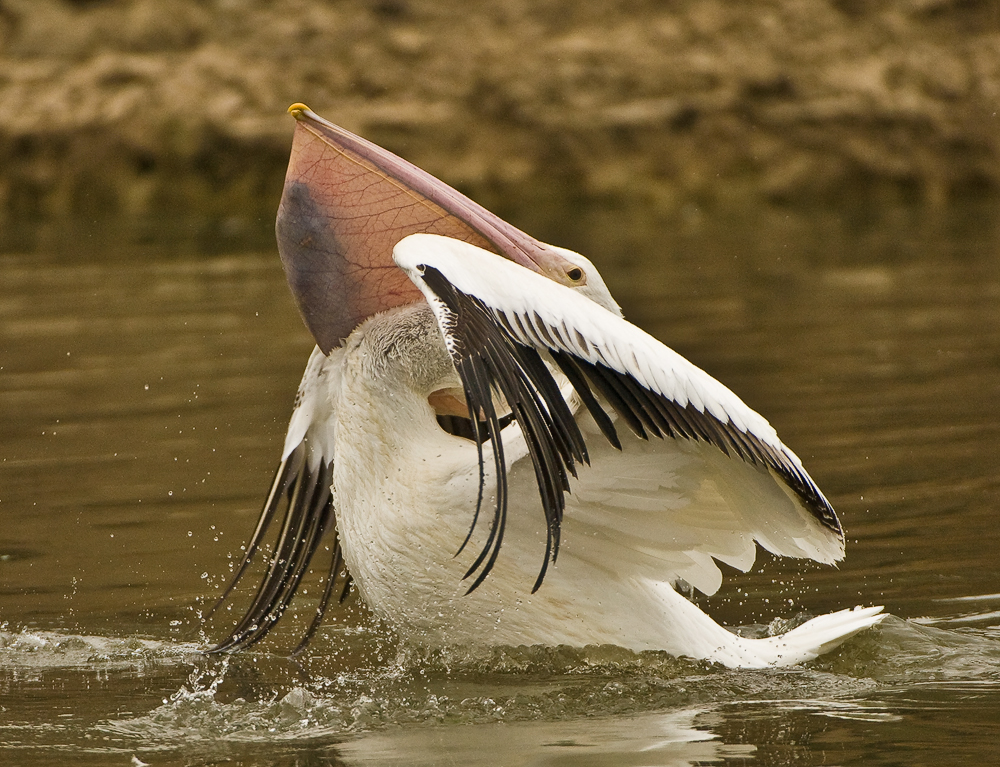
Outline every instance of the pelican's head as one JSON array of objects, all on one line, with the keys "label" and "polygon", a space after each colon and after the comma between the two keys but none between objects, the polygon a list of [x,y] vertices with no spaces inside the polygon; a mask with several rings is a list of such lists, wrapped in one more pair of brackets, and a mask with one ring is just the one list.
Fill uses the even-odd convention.
[{"label": "pelican's head", "polygon": [[609,311],[620,317],[622,316],[621,308],[614,299],[597,269],[591,261],[581,254],[561,247],[549,245],[548,247],[557,252],[569,262],[577,266],[583,272],[583,278],[579,284],[572,286],[580,293]]},{"label": "pelican's head", "polygon": [[[561,284],[587,290],[596,273],[589,261],[577,254],[539,242],[478,205],[463,194],[397,156],[321,118],[304,105],[296,103],[288,109],[297,121],[276,227],[278,247],[291,289],[306,325],[325,354],[339,346],[362,321],[380,311],[422,300],[421,293],[392,261],[392,248],[405,236],[419,232],[434,233],[466,241],[510,259]],[[602,280],[594,293],[610,298]]]}]

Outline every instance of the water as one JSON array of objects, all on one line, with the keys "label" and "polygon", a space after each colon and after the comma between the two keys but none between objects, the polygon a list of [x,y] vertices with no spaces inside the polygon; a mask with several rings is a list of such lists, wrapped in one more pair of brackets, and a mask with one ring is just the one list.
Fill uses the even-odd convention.
[{"label": "water", "polygon": [[600,207],[552,220],[521,221],[531,232],[590,254],[630,318],[724,381],[771,421],[833,501],[848,531],[848,558],[837,570],[762,558],[751,574],[730,578],[718,596],[698,601],[718,619],[756,631],[775,617],[884,603],[893,617],[826,658],[800,668],[735,672],[654,653],[636,655],[614,648],[424,652],[402,647],[355,604],[334,618],[303,659],[287,660],[290,632],[254,652],[222,661],[199,654],[219,626],[203,631],[198,617],[223,585],[276,463],[294,390],[311,345],[287,294],[276,256],[265,237],[183,223],[123,229],[101,226],[53,227],[6,238],[0,266],[0,763],[22,765],[256,765],[455,764],[459,765],[922,764],[993,763],[1000,708],[1000,528],[995,521],[1000,491],[1000,228],[991,207],[970,205],[933,220],[913,210],[871,215],[765,213],[724,221],[693,209],[667,222]]}]

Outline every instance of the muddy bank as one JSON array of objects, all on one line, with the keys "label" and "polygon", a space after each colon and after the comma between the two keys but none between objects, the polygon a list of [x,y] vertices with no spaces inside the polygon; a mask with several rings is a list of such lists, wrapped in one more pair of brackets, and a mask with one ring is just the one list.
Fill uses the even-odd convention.
[{"label": "muddy bank", "polygon": [[586,4],[565,0],[507,0],[471,10],[460,0],[385,0],[324,3],[301,0],[0,0],[0,220],[46,217],[195,213],[216,216],[270,217],[279,195],[293,123],[284,109],[301,100],[325,116],[376,140],[482,200],[529,207],[574,197],[641,201],[654,211],[672,212],[686,205],[831,204],[863,198],[944,206],[957,195],[995,194],[1000,188],[1000,9],[994,0],[761,0],[738,4],[715,0],[689,0],[668,4],[630,0]]}]

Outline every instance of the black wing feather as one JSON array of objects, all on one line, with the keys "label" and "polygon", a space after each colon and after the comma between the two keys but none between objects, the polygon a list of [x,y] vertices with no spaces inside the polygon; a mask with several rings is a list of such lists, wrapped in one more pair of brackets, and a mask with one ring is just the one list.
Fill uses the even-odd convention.
[{"label": "black wing feather", "polygon": [[580,397],[584,406],[592,415],[602,433],[612,446],[621,451],[622,447],[612,420],[598,403],[591,390],[584,373],[580,368],[576,359],[567,353],[559,351],[553,351],[551,355]]},{"label": "black wing feather", "polygon": [[[470,418],[474,423],[485,416],[493,451],[497,482],[497,494],[490,534],[485,546],[465,577],[479,571],[469,590],[478,588],[495,563],[502,540],[507,511],[507,472],[492,394],[499,393],[506,401],[523,432],[535,472],[547,528],[546,552],[533,591],[540,586],[550,561],[554,561],[558,553],[560,528],[570,474],[576,475],[576,462],[588,462],[585,443],[581,432],[553,377],[535,349],[520,343],[508,332],[499,327],[491,311],[477,299],[458,290],[436,269],[426,266],[423,273],[424,280],[447,309],[445,324],[449,342],[449,350],[465,389]],[[484,479],[482,442],[477,440],[480,466],[480,506]]]},{"label": "black wing feather", "polygon": [[216,653],[245,649],[263,639],[281,618],[294,597],[325,536],[332,533],[331,561],[325,587],[314,617],[295,651],[300,652],[308,643],[320,625],[335,593],[342,603],[350,592],[351,578],[344,565],[336,529],[336,518],[331,492],[332,464],[323,460],[315,472],[310,469],[305,456],[306,446],[300,443],[279,467],[252,537],[228,587],[207,616],[206,620],[226,601],[246,573],[276,517],[283,498],[288,498],[276,543],[265,574],[243,616],[225,638],[207,652]]}]

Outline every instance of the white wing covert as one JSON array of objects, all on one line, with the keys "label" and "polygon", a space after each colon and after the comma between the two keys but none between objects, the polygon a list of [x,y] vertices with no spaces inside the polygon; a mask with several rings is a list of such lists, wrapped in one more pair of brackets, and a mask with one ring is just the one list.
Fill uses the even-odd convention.
[{"label": "white wing covert", "polygon": [[[621,543],[655,569],[665,570],[712,594],[722,580],[714,558],[746,571],[754,560],[754,540],[776,554],[833,562],[843,557],[843,532],[833,509],[796,457],[778,438],[771,425],[722,384],[643,331],[579,293],[467,243],[435,235],[414,234],[396,245],[393,257],[429,301],[464,386],[470,417],[483,420],[499,480],[491,536],[470,573],[481,568],[471,590],[487,575],[499,551],[507,512],[506,468],[492,391],[502,393],[525,436],[548,529],[545,556],[535,590],[558,553],[564,510],[570,505],[574,524],[589,528],[593,539],[612,542],[593,556],[605,557]],[[593,421],[591,433],[586,435],[561,394],[546,359],[567,377]],[[672,506],[662,500],[671,494],[658,485],[650,497],[637,491],[660,475],[687,483],[682,498]],[[623,454],[623,442],[609,409],[630,429]],[[687,463],[676,475],[667,470],[670,461]],[[481,472],[484,441],[478,440]]]}]

